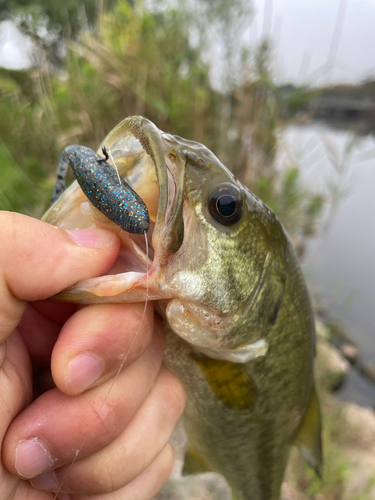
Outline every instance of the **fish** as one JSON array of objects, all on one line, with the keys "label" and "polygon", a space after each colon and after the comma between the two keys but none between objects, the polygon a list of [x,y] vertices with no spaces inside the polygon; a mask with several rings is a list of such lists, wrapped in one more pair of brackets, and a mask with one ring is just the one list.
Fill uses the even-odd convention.
[{"label": "fish", "polygon": [[148,244],[143,235],[127,233],[91,204],[77,182],[65,191],[44,216],[43,220],[63,228],[89,227],[93,224],[115,231],[121,239],[121,250],[117,261],[108,275],[79,282],[57,295],[57,299],[82,304],[136,302],[153,299],[157,313],[164,319],[166,335],[165,364],[183,383],[187,400],[182,419],[188,442],[182,474],[186,475],[215,471],[223,475],[231,489],[233,500],[278,500],[291,446],[296,445],[316,473],[321,477],[323,468],[320,409],[314,382],[315,329],[309,295],[293,245],[278,218],[264,203],[238,181],[210,150],[196,142],[162,132],[145,117],[127,117],[104,138],[103,146],[109,151],[124,182],[135,190],[146,205],[149,219]]}]

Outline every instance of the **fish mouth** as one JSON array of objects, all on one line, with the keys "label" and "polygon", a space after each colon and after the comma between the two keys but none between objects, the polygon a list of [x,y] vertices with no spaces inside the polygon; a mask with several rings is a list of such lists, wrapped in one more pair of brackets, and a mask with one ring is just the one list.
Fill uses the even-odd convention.
[{"label": "fish mouth", "polygon": [[[152,122],[141,116],[134,116],[126,119],[117,126],[103,141],[103,145],[110,150],[117,167],[118,161],[122,162],[131,155],[131,144],[137,141],[145,154],[139,165],[134,165],[130,171],[120,173],[142,198],[149,210],[151,221],[155,222],[152,228],[152,249],[158,248],[158,260],[161,265],[167,261],[169,256],[177,252],[183,241],[184,231],[183,210],[185,165],[180,156],[168,146],[167,135],[160,131]],[[153,171],[156,175],[158,189],[156,193],[156,183],[152,176]],[[157,213],[155,204],[157,199]]]},{"label": "fish mouth", "polygon": [[102,143],[110,153],[112,164],[129,185],[136,191],[146,204],[150,219],[150,227],[147,236],[127,233],[108,219],[92,206],[76,182],[69,187],[41,219],[64,229],[87,228],[93,224],[110,229],[118,234],[121,240],[121,250],[115,263],[105,276],[78,283],[71,288],[58,294],[55,299],[80,303],[113,302],[132,302],[172,298],[171,294],[161,286],[160,280],[163,270],[182,244],[184,236],[184,221],[183,217],[185,165],[181,157],[171,150],[168,140],[171,136],[164,134],[150,121],[140,116],[134,116],[126,119],[111,131]]}]

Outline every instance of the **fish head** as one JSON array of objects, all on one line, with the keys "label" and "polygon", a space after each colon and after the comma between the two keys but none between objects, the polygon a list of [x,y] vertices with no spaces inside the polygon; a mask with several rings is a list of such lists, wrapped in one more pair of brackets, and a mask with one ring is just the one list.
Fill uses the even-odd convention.
[{"label": "fish head", "polygon": [[[102,143],[109,150],[120,173],[147,205],[150,217],[152,238],[150,247],[146,251],[138,235],[122,235],[123,247],[128,249],[128,263],[131,251],[141,260],[140,255],[148,252],[153,261],[147,261],[147,269],[129,269],[129,264],[116,263],[109,276],[83,282],[60,294],[59,298],[86,303],[102,301],[114,302],[144,300],[146,288],[149,299],[158,300],[160,309],[174,332],[202,352],[215,358],[243,362],[266,353],[268,345],[267,336],[276,320],[278,310],[284,293],[288,239],[278,219],[269,208],[239,182],[211,151],[201,144],[162,132],[146,118],[130,117],[119,124]],[[104,225],[119,233],[119,229],[89,205],[80,189],[73,184],[47,213],[44,219],[62,227],[85,227],[85,219]],[[108,285],[117,280],[115,289]],[[139,273],[130,280],[130,274]]]}]

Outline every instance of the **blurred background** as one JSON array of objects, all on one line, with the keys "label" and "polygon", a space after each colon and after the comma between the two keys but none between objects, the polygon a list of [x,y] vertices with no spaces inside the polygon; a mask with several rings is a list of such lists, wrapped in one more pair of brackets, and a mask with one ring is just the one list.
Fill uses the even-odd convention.
[{"label": "blurred background", "polygon": [[[317,323],[318,343],[317,375],[325,416],[326,475],[321,483],[293,457],[284,490],[285,499],[375,499],[375,339],[375,264],[375,139],[375,0],[83,0],[1,0],[0,10],[0,208],[40,217],[48,207],[60,154],[68,144],[83,144],[96,150],[107,133],[127,115],[143,114],[163,130],[205,144],[258,196],[276,212],[294,241],[312,294]],[[178,480],[176,471],[160,498],[227,498],[216,479],[202,478],[199,487]]]}]

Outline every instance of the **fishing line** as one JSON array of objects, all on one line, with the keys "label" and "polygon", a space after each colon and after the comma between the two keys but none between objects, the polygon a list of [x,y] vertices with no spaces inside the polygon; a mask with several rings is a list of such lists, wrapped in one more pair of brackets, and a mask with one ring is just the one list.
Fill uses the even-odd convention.
[{"label": "fishing line", "polygon": [[[99,416],[123,368],[126,361],[127,360],[137,338],[144,321],[146,314],[149,298],[149,252],[147,232],[144,232],[146,252],[146,297],[142,316],[137,330],[130,344],[129,348],[122,361],[104,399],[103,400],[98,411]],[[61,491],[67,477],[78,458],[78,456],[86,443],[89,433],[87,432],[82,442],[80,447],[76,450],[76,454],[61,482],[57,492],[52,500],[56,500]],[[116,169],[118,176],[119,174],[118,169],[109,150],[107,150]],[[119,177],[120,186],[121,182]]]},{"label": "fishing line", "polygon": [[113,157],[111,153],[111,150],[107,149],[108,154],[112,162],[117,173],[118,178],[119,182],[119,184],[122,188],[122,184],[118,168]]}]

